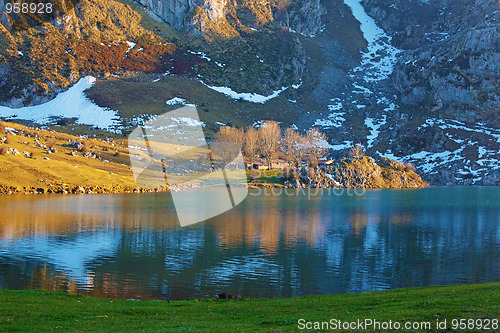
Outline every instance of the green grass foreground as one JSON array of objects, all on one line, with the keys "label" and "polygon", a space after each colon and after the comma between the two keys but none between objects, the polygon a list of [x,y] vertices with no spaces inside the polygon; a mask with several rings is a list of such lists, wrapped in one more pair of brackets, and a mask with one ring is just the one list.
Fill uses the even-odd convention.
[{"label": "green grass foreground", "polygon": [[[472,331],[451,329],[451,319],[478,319],[483,318],[498,319],[500,311],[500,283],[477,284],[401,289],[368,293],[302,297],[286,299],[202,300],[174,301],[170,303],[162,301],[139,301],[98,298],[35,290],[0,290],[0,331],[78,331],[82,332],[95,331],[136,331],[159,332],[182,331],[209,332],[292,332],[299,331],[298,320],[325,322],[336,318],[342,321],[355,321],[370,318],[380,321],[419,322],[433,322],[431,331],[438,332],[435,326],[437,318],[441,321],[447,318],[449,331]],[[380,332],[380,330],[366,329],[362,332]],[[490,329],[489,333],[500,330]]]}]

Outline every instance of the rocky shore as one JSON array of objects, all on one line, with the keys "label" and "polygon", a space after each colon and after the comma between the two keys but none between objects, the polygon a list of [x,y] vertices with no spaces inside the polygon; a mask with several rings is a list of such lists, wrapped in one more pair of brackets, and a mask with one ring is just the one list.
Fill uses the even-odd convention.
[{"label": "rocky shore", "polygon": [[286,168],[281,171],[276,173],[273,177],[254,177],[248,186],[257,187],[313,188],[353,188],[376,189],[417,189],[429,186],[430,184],[424,181],[415,171],[414,167],[409,164],[405,164],[392,160],[383,158],[377,163],[372,157],[365,156],[355,159],[346,158],[333,163],[330,165],[313,167],[307,166],[296,168]]},{"label": "rocky shore", "polygon": [[[317,167],[306,166],[299,168],[286,168],[282,170],[270,170],[275,175],[264,180],[260,177],[251,179],[248,183],[248,188],[263,187],[304,188],[345,188],[382,189],[416,189],[423,188],[429,185],[414,170],[412,166],[403,164],[389,159],[383,159],[377,163],[370,157],[365,156],[358,159],[343,159],[332,165]],[[76,186],[63,184],[46,184],[38,186],[16,186],[0,185],[0,194],[109,194],[132,193],[151,193],[170,192],[170,188],[152,189],[118,185],[89,186],[89,185]],[[196,188],[196,186],[185,186],[191,188]],[[178,186],[175,190],[181,190]]]},{"label": "rocky shore", "polygon": [[168,189],[151,189],[141,188],[123,187],[119,185],[113,186],[78,186],[58,185],[50,187],[42,187],[16,186],[0,185],[0,195],[3,194],[110,194],[133,193],[153,193],[168,192]]}]

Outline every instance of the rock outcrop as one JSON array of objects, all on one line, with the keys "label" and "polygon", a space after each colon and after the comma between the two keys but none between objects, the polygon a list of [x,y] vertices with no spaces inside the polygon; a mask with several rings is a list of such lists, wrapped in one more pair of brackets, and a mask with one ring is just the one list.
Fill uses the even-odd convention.
[{"label": "rock outcrop", "polygon": [[344,187],[351,188],[422,188],[428,185],[415,171],[413,166],[384,158],[377,163],[371,158],[366,156],[358,159],[345,159],[333,166],[329,167],[327,172],[333,175],[333,179]]},{"label": "rock outcrop", "polygon": [[137,2],[144,6],[151,12],[161,19],[165,21],[169,24],[176,29],[180,29],[184,27],[185,19],[186,15],[196,6],[195,0],[164,0],[160,1],[154,0],[137,0]]},{"label": "rock outcrop", "polygon": [[281,177],[284,181],[285,186],[299,188],[355,188],[378,189],[384,189],[388,188],[399,189],[423,188],[429,185],[415,172],[415,168],[409,164],[405,164],[385,158],[380,159],[377,164],[373,158],[366,156],[359,158],[345,158],[331,165],[319,167],[303,167],[299,170],[292,168],[285,169]]},{"label": "rock outcrop", "polygon": [[295,31],[308,36],[316,34],[321,29],[321,15],[325,13],[319,0],[263,0],[259,1],[237,0],[162,0],[158,1],[146,0],[136,0],[152,13],[178,30],[183,29],[195,36],[214,37],[232,37],[239,36],[241,30],[256,29],[270,21],[276,21],[283,26],[289,27]]}]

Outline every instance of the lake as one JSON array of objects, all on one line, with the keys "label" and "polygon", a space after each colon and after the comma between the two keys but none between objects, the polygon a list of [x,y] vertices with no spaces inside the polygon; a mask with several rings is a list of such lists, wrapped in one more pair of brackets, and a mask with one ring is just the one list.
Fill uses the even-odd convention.
[{"label": "lake", "polygon": [[418,286],[500,281],[500,187],[436,187],[419,190],[375,190],[355,193],[347,190],[322,193],[290,190],[286,192],[254,189],[240,206],[219,216],[198,224],[182,228],[178,224],[170,194],[70,195],[0,195],[0,287],[14,289],[36,288],[97,296],[142,299],[182,299],[214,296],[224,291],[243,297],[289,297],[313,294],[338,294]]}]

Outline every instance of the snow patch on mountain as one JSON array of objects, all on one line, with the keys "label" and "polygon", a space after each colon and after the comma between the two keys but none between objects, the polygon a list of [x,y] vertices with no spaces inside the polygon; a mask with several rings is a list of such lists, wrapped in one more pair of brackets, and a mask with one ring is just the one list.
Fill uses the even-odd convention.
[{"label": "snow patch on mountain", "polygon": [[343,122],[347,119],[344,118],[345,112],[337,112],[329,114],[329,115],[327,119],[317,119],[313,126],[321,126],[325,128],[334,127],[338,128],[342,126]]},{"label": "snow patch on mountain", "polygon": [[488,127],[481,123],[479,123],[467,126],[466,124],[457,120],[449,119],[444,119],[428,118],[425,123],[420,126],[418,130],[428,127],[437,126],[442,129],[445,130],[449,129],[458,130],[466,132],[474,132],[480,134],[488,135],[498,143],[500,143],[500,129]]},{"label": "snow patch on mountain", "polygon": [[[207,56],[204,52],[196,52],[188,50],[187,52],[188,52],[194,55],[198,55],[199,57],[208,61],[209,62],[213,61],[212,60],[211,58]],[[225,67],[225,64],[220,63],[216,61],[213,62],[217,65],[217,66],[222,68]]]},{"label": "snow patch on mountain", "polygon": [[258,103],[262,104],[274,98],[279,96],[280,93],[288,89],[290,87],[283,87],[280,89],[275,91],[271,94],[267,96],[262,95],[253,93],[239,93],[234,91],[228,87],[223,87],[211,86],[202,82],[200,82],[207,87],[220,93],[224,94],[229,97],[235,99],[242,99],[249,102]]},{"label": "snow patch on mountain", "polygon": [[[396,96],[387,94],[386,81],[393,72],[399,55],[402,51],[391,45],[391,37],[387,35],[365,11],[360,0],[344,0],[345,4],[351,8],[354,18],[360,22],[360,29],[368,45],[366,49],[361,52],[361,64],[349,71],[350,85],[346,85],[350,90],[331,99],[333,103],[327,107],[331,113],[326,119],[317,119],[314,125],[326,128],[339,127],[350,122],[345,120],[349,115],[365,111],[365,125],[370,130],[367,139],[367,148],[372,148],[376,143],[379,133],[383,131],[391,114],[399,108],[395,101]],[[376,114],[372,113],[373,100],[376,100]],[[346,111],[341,113],[338,111]]]},{"label": "snow patch on mountain", "polygon": [[363,52],[361,66],[354,70],[364,72],[364,81],[368,83],[382,80],[388,78],[393,71],[397,60],[397,55],[402,51],[391,45],[391,37],[387,35],[365,11],[359,0],[344,0],[344,3],[350,7],[354,16],[361,24],[360,28],[364,37],[368,44],[367,51]]},{"label": "snow patch on mountain", "polygon": [[31,121],[38,124],[52,124],[57,120],[63,118],[76,118],[76,124],[95,126],[102,129],[113,131],[120,125],[119,117],[116,111],[98,106],[87,98],[84,91],[92,87],[96,80],[93,76],[89,76],[79,80],[78,82],[66,91],[59,94],[52,100],[43,104],[15,109],[3,106],[0,106],[0,117],[6,120],[14,118]]},{"label": "snow patch on mountain", "polygon": [[[431,128],[441,131],[449,141],[446,145],[447,149],[440,151],[423,151],[416,153],[403,156],[396,156],[390,151],[384,154],[377,152],[378,155],[384,157],[401,161],[408,161],[414,164],[420,172],[424,172],[428,175],[437,175],[444,172],[452,175],[457,181],[466,182],[471,185],[474,184],[483,184],[483,180],[494,170],[500,170],[500,129],[489,127],[482,123],[468,124],[452,119],[443,119],[429,118],[417,129],[420,131]],[[489,148],[484,147],[485,142],[493,143]],[[491,146],[496,147],[492,149]]]},{"label": "snow patch on mountain", "polygon": [[128,41],[125,43],[127,43],[129,47],[127,51],[125,52],[128,53],[136,46],[136,43]]},{"label": "snow patch on mountain", "polygon": [[344,141],[343,143],[339,144],[331,144],[329,147],[330,149],[334,151],[338,151],[348,149],[352,147],[353,146],[353,142],[351,141]]},{"label": "snow patch on mountain", "polygon": [[166,101],[167,106],[168,105],[185,104],[186,100],[178,97],[175,97],[171,99]]},{"label": "snow patch on mountain", "polygon": [[372,118],[367,117],[364,122],[366,126],[370,129],[370,135],[367,136],[368,141],[367,143],[367,147],[370,148],[372,147],[375,140],[378,136],[380,131],[379,132],[380,127],[386,124],[387,122],[387,116],[385,115],[384,114],[381,120],[377,122]]}]

